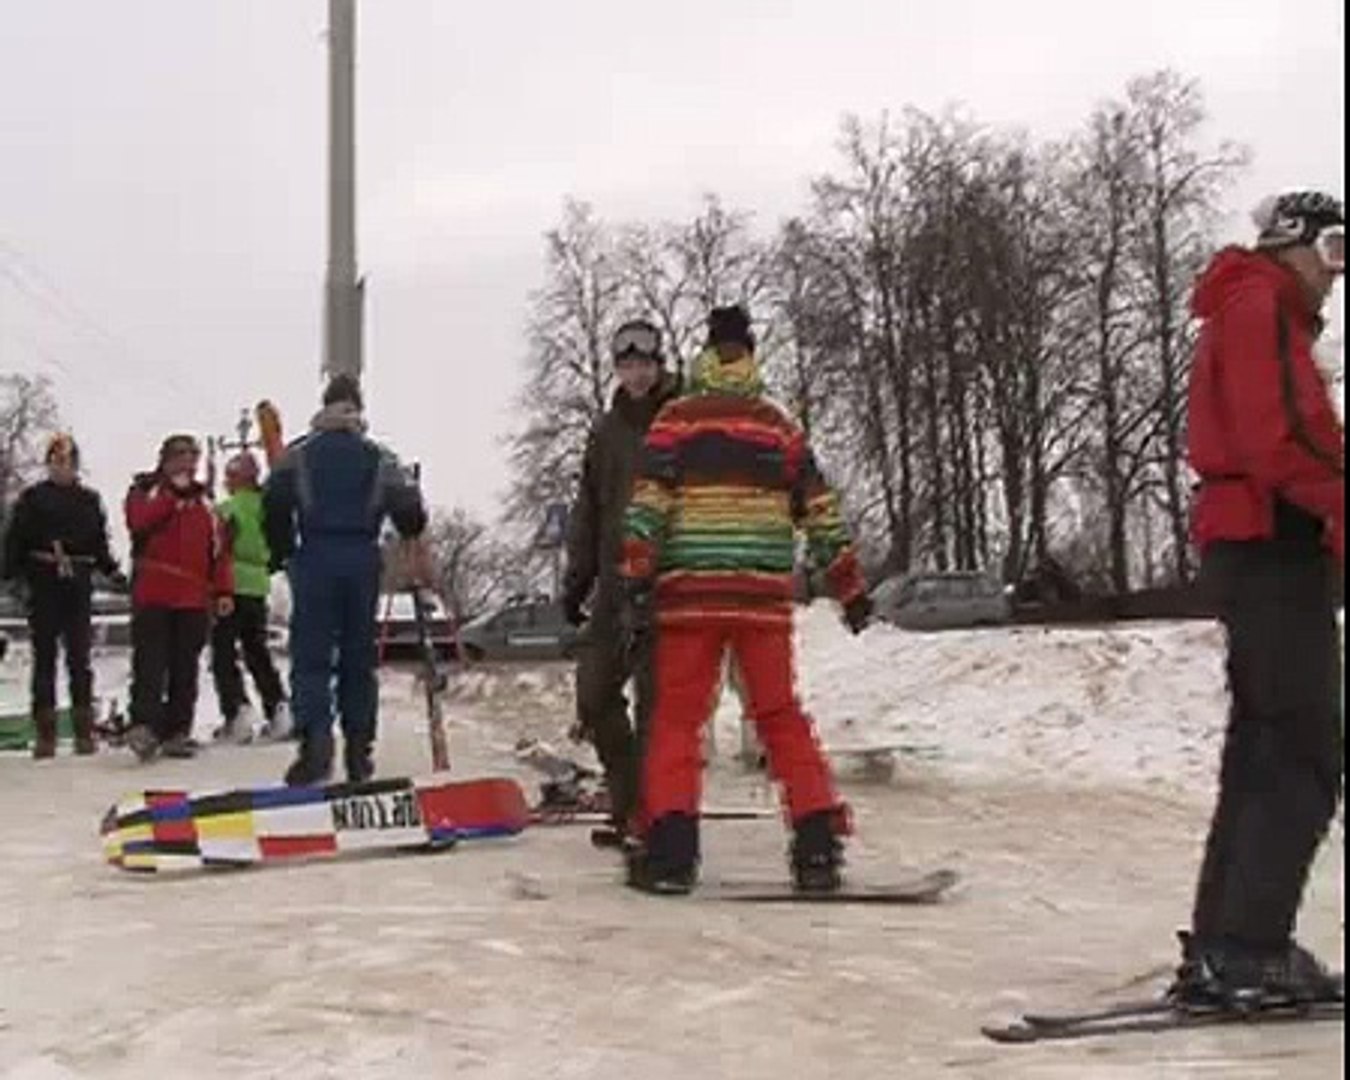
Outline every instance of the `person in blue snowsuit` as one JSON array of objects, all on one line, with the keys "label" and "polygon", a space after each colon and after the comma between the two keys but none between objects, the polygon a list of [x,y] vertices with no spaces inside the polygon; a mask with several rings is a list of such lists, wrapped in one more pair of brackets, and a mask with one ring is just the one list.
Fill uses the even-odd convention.
[{"label": "person in blue snowsuit", "polygon": [[290,633],[292,712],[299,744],[299,754],[284,776],[288,786],[322,785],[331,778],[334,755],[333,722],[334,686],[344,741],[344,762],[348,780],[360,782],[374,775],[372,753],[376,732],[378,699],[376,623],[381,573],[380,532],[387,519],[406,540],[422,536],[428,516],[419,490],[393,454],[366,435],[360,384],[352,377],[338,374],[329,382],[308,434],[291,444],[271,472],[263,493],[264,524],[275,568],[287,567],[292,593]]}]

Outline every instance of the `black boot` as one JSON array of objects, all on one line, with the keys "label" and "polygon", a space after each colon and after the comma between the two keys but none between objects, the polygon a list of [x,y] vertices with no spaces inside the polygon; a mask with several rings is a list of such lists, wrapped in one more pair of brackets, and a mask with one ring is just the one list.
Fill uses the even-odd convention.
[{"label": "black boot", "polygon": [[825,893],[838,891],[842,886],[841,868],[843,864],[842,845],[839,836],[839,811],[832,809],[807,814],[795,822],[790,857],[794,888],[799,892]]},{"label": "black boot", "polygon": [[1228,938],[1201,938],[1182,930],[1178,935],[1182,948],[1183,960],[1166,995],[1182,1008],[1219,1008],[1249,1010],[1275,1005],[1343,1000],[1343,976],[1329,971],[1313,954],[1292,940],[1282,947],[1256,946]]},{"label": "black boot", "polygon": [[696,818],[680,813],[671,813],[657,819],[648,829],[642,846],[628,853],[628,886],[642,891],[660,895],[682,895],[691,892],[697,880],[699,860],[699,826]]},{"label": "black boot", "polygon": [[74,753],[83,756],[95,754],[97,749],[96,745],[93,706],[89,704],[85,704],[72,707],[71,711],[74,741]]},{"label": "black boot", "polygon": [[348,781],[355,783],[362,783],[372,778],[375,772],[372,756],[372,751],[369,743],[354,743],[348,740],[344,747],[344,764]]},{"label": "black boot", "polygon": [[32,745],[32,758],[37,759],[48,759],[55,756],[57,745],[57,715],[55,709],[50,707],[39,707],[32,710],[32,716],[34,727],[34,739]]},{"label": "black boot", "polygon": [[284,779],[287,786],[296,787],[321,786],[330,780],[333,766],[334,746],[331,734],[327,732],[317,734],[306,732],[300,738],[297,758],[287,770]]}]

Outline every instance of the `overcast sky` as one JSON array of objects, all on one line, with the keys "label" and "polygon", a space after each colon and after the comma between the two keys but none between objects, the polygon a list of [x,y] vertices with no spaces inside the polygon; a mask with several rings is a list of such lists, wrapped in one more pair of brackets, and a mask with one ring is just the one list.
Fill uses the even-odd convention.
[{"label": "overcast sky", "polygon": [[[591,201],[606,218],[688,217],[706,190],[754,213],[762,230],[805,205],[808,179],[832,167],[840,115],[963,102],[977,119],[1050,137],[1068,133],[1130,77],[1167,65],[1200,79],[1212,110],[1212,135],[1249,143],[1256,161],[1233,195],[1232,235],[1245,235],[1245,210],[1265,191],[1296,185],[1344,190],[1344,34],[1340,0],[1139,0],[1121,5],[1042,0],[906,3],[899,0],[680,0],[676,2],[364,0],[358,20],[358,256],[368,280],[366,382],[373,427],[406,457],[422,459],[430,497],[490,514],[507,479],[500,444],[521,377],[526,299],[541,277],[542,239],[569,194]],[[317,399],[325,219],[326,2],[313,0],[0,0],[0,371],[47,372],[114,516],[130,472],[149,465],[167,431],[221,432],[262,395],[276,398],[292,431],[302,426]]]}]

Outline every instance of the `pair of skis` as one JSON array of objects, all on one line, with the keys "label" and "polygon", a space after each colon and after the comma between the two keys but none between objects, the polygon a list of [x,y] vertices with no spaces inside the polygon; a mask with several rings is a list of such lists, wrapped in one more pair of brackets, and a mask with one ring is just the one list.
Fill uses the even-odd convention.
[{"label": "pair of skis", "polygon": [[1007,1024],[982,1026],[981,1033],[997,1043],[1014,1044],[1077,1039],[1135,1033],[1151,1033],[1227,1025],[1268,1025],[1343,1019],[1343,1000],[1269,1004],[1251,1009],[1184,1007],[1164,998],[1149,998],[1111,1003],[1095,1009],[1061,1013],[1026,1013]]}]

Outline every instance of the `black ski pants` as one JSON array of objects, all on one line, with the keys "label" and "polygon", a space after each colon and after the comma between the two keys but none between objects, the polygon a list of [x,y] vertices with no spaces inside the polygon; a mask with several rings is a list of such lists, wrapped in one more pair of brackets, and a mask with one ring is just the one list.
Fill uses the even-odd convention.
[{"label": "black ski pants", "polygon": [[249,701],[240,664],[240,654],[261,700],[264,715],[270,720],[285,695],[280,678],[268,648],[266,599],[262,597],[235,595],[233,612],[229,616],[217,617],[211,629],[212,674],[222,717],[231,721]]},{"label": "black ski pants", "polygon": [[[641,764],[653,701],[652,644],[653,630],[641,635],[634,648],[627,648],[615,605],[597,605],[597,611],[578,638],[577,650],[576,697],[577,725],[583,737],[592,743],[604,769],[614,820],[624,822],[636,809]],[[624,688],[631,677],[635,685],[632,721]]]},{"label": "black ski pants", "polygon": [[90,658],[92,637],[91,620],[91,590],[88,580],[46,580],[33,582],[30,594],[29,614],[32,660],[30,691],[33,711],[55,708],[58,646],[64,647],[71,703],[75,707],[91,707],[93,682]]},{"label": "black ski pants", "polygon": [[209,617],[205,610],[141,607],[134,610],[132,622],[132,662],[131,719],[134,724],[145,724],[161,743],[175,736],[190,736],[198,693],[200,656],[207,638]]},{"label": "black ski pants", "polygon": [[1231,704],[1219,779],[1219,794],[1206,846],[1192,915],[1192,928],[1197,937],[1228,939],[1257,947],[1281,948],[1291,938],[1308,873],[1341,797],[1343,773],[1341,662],[1335,614],[1340,578],[1333,560],[1313,542],[1274,540],[1214,544],[1205,554],[1201,577],[1217,603],[1228,641],[1227,670]]}]

